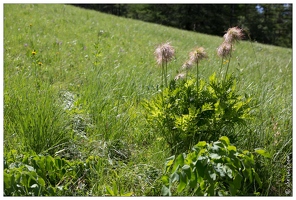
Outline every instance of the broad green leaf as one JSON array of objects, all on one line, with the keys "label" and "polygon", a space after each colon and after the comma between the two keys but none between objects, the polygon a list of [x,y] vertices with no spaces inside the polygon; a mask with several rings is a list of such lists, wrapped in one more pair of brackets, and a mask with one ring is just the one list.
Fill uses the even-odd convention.
[{"label": "broad green leaf", "polygon": [[255,171],[254,168],[252,168],[253,174],[257,183],[258,183],[260,188],[262,188],[262,182],[259,176]]},{"label": "broad green leaf", "polygon": [[58,157],[59,158],[55,158],[55,164],[58,168],[59,169],[63,168],[62,167],[62,159]]},{"label": "broad green leaf", "polygon": [[254,159],[252,154],[248,155],[250,156],[245,156],[244,158],[244,162],[245,166],[250,168],[255,165]]},{"label": "broad green leaf", "polygon": [[[242,175],[239,173],[238,172],[234,178],[233,183],[234,184],[232,184],[236,190],[241,188],[241,183],[243,179]],[[233,195],[235,195],[234,193]]]},{"label": "broad green leaf", "polygon": [[166,172],[169,172],[170,170],[171,165],[174,163],[174,160],[167,160],[165,165],[166,167]]},{"label": "broad green leaf", "polygon": [[175,172],[178,168],[179,166],[183,166],[184,164],[184,158],[183,154],[179,154],[181,155],[178,155],[174,162],[173,169],[172,167],[172,172]]},{"label": "broad green leaf", "polygon": [[29,175],[28,184],[29,187],[34,184],[37,184],[38,183],[36,179],[37,178],[37,174],[32,172],[33,173],[27,174]]},{"label": "broad green leaf", "polygon": [[228,146],[230,145],[230,141],[228,137],[224,136],[223,136],[218,139],[222,142],[227,146]]},{"label": "broad green leaf", "polygon": [[[34,191],[32,195],[37,196],[42,196],[42,190],[44,189],[40,188],[41,187],[37,184],[35,184],[30,187],[32,188],[30,189],[34,189],[32,190]],[[31,187],[33,186],[33,188]]]},{"label": "broad green leaf", "polygon": [[55,196],[56,194],[56,188],[52,187],[53,186],[48,186],[47,191],[50,197],[51,196]]},{"label": "broad green leaf", "polygon": [[204,177],[204,174],[207,167],[206,164],[203,164],[207,162],[206,157],[205,158],[204,156],[205,160],[199,160],[195,163],[197,164],[195,165],[198,176]]},{"label": "broad green leaf", "polygon": [[214,196],[215,194],[215,184],[213,183],[214,184],[210,184],[210,185],[207,189],[207,191],[208,195],[206,196]]},{"label": "broad green leaf", "polygon": [[40,158],[36,156],[31,160],[31,161],[34,168],[42,171],[45,173],[46,170],[45,169],[46,167],[45,158],[44,156]]},{"label": "broad green leaf", "polygon": [[195,170],[190,170],[191,172],[190,178],[190,182],[189,183],[191,188],[195,188],[197,185],[197,175]]},{"label": "broad green leaf", "polygon": [[179,193],[183,191],[187,184],[187,178],[185,173],[181,172],[180,175],[180,181],[177,188],[177,192]]},{"label": "broad green leaf", "polygon": [[243,154],[248,155],[251,153],[247,150],[245,150],[244,149]]},{"label": "broad green leaf", "polygon": [[188,165],[184,165],[182,168],[182,170],[186,171],[189,170],[190,170],[190,166]]},{"label": "broad green leaf", "polygon": [[211,184],[215,181],[217,176],[216,175],[213,169],[213,167],[208,166],[205,171],[205,174],[204,179],[206,179]]},{"label": "broad green leaf", "polygon": [[24,171],[21,175],[20,183],[22,186],[29,187],[28,183],[29,175],[25,172]]},{"label": "broad green leaf", "polygon": [[46,169],[48,170],[52,170],[54,168],[55,164],[55,163],[54,159],[50,156],[46,156]]},{"label": "broad green leaf", "polygon": [[7,174],[4,170],[4,188],[9,187],[12,185],[11,181],[12,175],[8,173]]},{"label": "broad green leaf", "polygon": [[191,169],[189,165],[184,165],[182,168],[182,169],[186,174],[189,180],[191,177],[191,170],[189,169]]},{"label": "broad green leaf", "polygon": [[236,154],[229,154],[229,156],[226,160],[230,165],[228,166],[232,167],[231,166],[236,168],[237,170],[241,168],[241,162],[239,158]]},{"label": "broad green leaf", "polygon": [[214,142],[212,146],[211,145],[210,150],[214,151],[212,152],[222,153],[226,150],[224,150],[224,145],[219,141],[215,142]]},{"label": "broad green leaf", "polygon": [[31,171],[35,171],[34,167],[33,167],[29,165],[25,165],[28,170]]},{"label": "broad green leaf", "polygon": [[255,152],[267,158],[271,158],[270,154],[263,149],[258,148],[254,150],[256,151]]},{"label": "broad green leaf", "polygon": [[235,196],[237,192],[237,190],[234,184],[230,184],[230,186],[229,187],[231,196]]},{"label": "broad green leaf", "polygon": [[217,176],[216,173],[213,172],[209,174],[212,180],[215,181],[216,181]]},{"label": "broad green leaf", "polygon": [[198,160],[200,160],[200,157],[205,157],[203,155],[207,153],[209,151],[206,149],[200,149],[198,153],[197,151],[198,155]]},{"label": "broad green leaf", "polygon": [[201,142],[197,142],[199,143],[194,146],[195,147],[199,147],[200,148],[201,147],[202,148],[206,146],[207,145],[206,141],[199,141]]},{"label": "broad green leaf", "polygon": [[232,179],[233,178],[232,169],[226,165],[223,166],[225,170],[227,176]]},{"label": "broad green leaf", "polygon": [[25,154],[22,160],[22,163],[27,164],[29,164],[28,160],[29,162],[28,158],[31,156],[29,154]]},{"label": "broad green leaf", "polygon": [[165,165],[168,167],[172,165],[174,161],[175,157],[176,156],[172,156],[168,158],[167,157]]},{"label": "broad green leaf", "polygon": [[164,196],[171,196],[171,193],[169,188],[165,186],[163,186],[161,190],[161,195]]},{"label": "broad green leaf", "polygon": [[236,152],[237,150],[235,146],[230,145],[230,146],[227,147],[228,151],[232,151]]},{"label": "broad green leaf", "polygon": [[169,176],[165,175],[164,174],[161,178],[162,181],[164,185],[168,186],[169,184]]},{"label": "broad green leaf", "polygon": [[221,157],[219,154],[215,153],[210,153],[209,157],[212,159],[220,159]]},{"label": "broad green leaf", "polygon": [[200,187],[202,191],[204,191],[206,187],[206,185],[204,179],[202,177],[198,177],[198,179],[197,179]]},{"label": "broad green leaf", "polygon": [[39,185],[42,185],[40,186],[45,187],[45,182],[43,178],[39,177],[37,179]]},{"label": "broad green leaf", "polygon": [[[218,164],[213,166],[213,167],[216,172],[222,177],[225,177],[226,170],[222,163],[216,163]],[[217,177],[213,175],[214,178],[215,178]],[[212,177],[211,174],[210,176]],[[214,180],[216,179],[212,179]]]},{"label": "broad green leaf", "polygon": [[188,164],[189,165],[196,161],[197,157],[196,152],[192,152],[192,153],[187,154],[185,161],[184,159],[184,164]]},{"label": "broad green leaf", "polygon": [[14,175],[12,177],[12,182],[13,186],[15,182],[16,183],[20,182],[22,176],[21,172],[17,171],[16,171]]},{"label": "broad green leaf", "polygon": [[180,181],[179,180],[179,174],[177,172],[173,172],[175,173],[171,174],[170,178],[172,183]]},{"label": "broad green leaf", "polygon": [[252,172],[251,168],[246,168],[242,171],[246,179],[247,177],[252,184],[253,180]]}]

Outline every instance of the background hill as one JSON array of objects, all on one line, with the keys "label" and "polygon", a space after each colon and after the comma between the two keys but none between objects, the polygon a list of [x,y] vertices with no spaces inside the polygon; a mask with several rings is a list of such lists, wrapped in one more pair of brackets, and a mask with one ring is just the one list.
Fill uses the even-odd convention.
[{"label": "background hill", "polygon": [[81,7],[100,11],[119,16],[141,20],[178,28],[207,34],[221,36],[229,27],[238,26],[244,29],[252,40],[257,42],[287,47],[292,47],[292,4],[73,4],[80,7]]}]

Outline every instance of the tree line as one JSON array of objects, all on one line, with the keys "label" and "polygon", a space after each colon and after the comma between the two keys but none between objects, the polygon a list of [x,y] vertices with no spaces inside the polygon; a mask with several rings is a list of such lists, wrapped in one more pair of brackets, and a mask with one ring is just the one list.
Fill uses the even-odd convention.
[{"label": "tree line", "polygon": [[191,31],[220,36],[224,34],[229,27],[237,26],[243,29],[248,37],[244,39],[250,39],[262,43],[292,48],[292,4],[73,4],[76,6],[99,11],[123,17],[135,19],[164,25]]}]

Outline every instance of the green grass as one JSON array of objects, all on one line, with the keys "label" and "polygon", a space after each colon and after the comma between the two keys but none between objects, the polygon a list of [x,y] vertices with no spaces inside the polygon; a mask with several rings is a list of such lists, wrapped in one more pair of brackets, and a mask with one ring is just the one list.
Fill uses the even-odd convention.
[{"label": "green grass", "polygon": [[[150,195],[159,195],[161,188],[160,179],[166,157],[171,156],[168,147],[160,134],[152,131],[145,121],[141,102],[152,97],[157,91],[161,83],[161,68],[157,66],[153,53],[158,44],[169,41],[176,50],[176,58],[169,66],[168,73],[172,79],[187,58],[190,51],[197,46],[203,46],[210,57],[199,65],[199,76],[207,80],[211,74],[220,70],[221,59],[216,55],[216,49],[223,41],[222,37],[216,37],[113,16],[68,5],[56,4],[4,4],[4,154],[13,149],[24,151],[32,149],[38,153],[63,156],[69,159],[84,159],[92,154],[108,158],[116,168],[91,190],[92,195],[106,195],[106,186],[111,187],[114,180],[126,193],[133,192],[135,196]],[[252,97],[254,103],[253,116],[247,127],[237,130],[238,141],[235,145],[240,148],[251,150],[258,147],[264,148],[273,155],[271,160],[260,160],[263,167],[261,173],[265,186],[261,195],[284,195],[289,186],[285,182],[287,178],[286,156],[292,152],[292,49],[283,48],[244,41],[236,45],[228,73],[234,73],[238,78],[237,87],[242,94],[246,93]],[[124,160],[120,165],[114,164],[116,159]],[[226,63],[221,70],[226,71]],[[31,55],[34,50],[37,55]],[[66,106],[67,101],[71,107]]]}]

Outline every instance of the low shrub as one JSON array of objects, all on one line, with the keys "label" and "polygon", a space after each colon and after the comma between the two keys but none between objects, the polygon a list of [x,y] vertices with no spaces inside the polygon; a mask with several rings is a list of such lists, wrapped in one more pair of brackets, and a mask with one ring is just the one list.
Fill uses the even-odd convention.
[{"label": "low shrub", "polygon": [[[38,155],[34,152],[26,152],[20,155],[17,151],[13,150],[4,156],[4,196],[75,196],[84,195],[91,191],[94,183],[99,182],[103,178],[102,174],[104,170],[105,159],[97,156],[90,156],[84,161],[69,161],[63,158],[50,156]],[[95,182],[92,180],[94,179],[98,180]]]},{"label": "low shrub", "polygon": [[172,80],[169,87],[149,101],[145,101],[144,106],[147,111],[146,119],[155,130],[161,130],[164,138],[172,150],[172,153],[185,151],[189,149],[200,140],[211,141],[217,140],[220,136],[225,135],[234,140],[235,138],[234,129],[236,125],[242,125],[246,124],[246,120],[250,117],[249,113],[250,109],[250,97],[238,95],[235,85],[235,77],[230,76],[224,81],[219,81],[214,73],[209,79],[209,84],[203,80],[199,80],[199,87],[197,92],[196,84],[197,80],[194,78],[183,80]]},{"label": "low shrub", "polygon": [[[264,149],[257,149],[253,152],[238,150],[235,146],[231,145],[229,139],[225,136],[223,136],[217,141],[209,143],[202,141],[196,144],[188,154],[184,153],[168,158],[166,164],[166,169],[165,174],[162,178],[163,184],[162,195],[170,195],[203,196],[221,196],[248,195],[259,195],[260,188],[262,187],[262,183],[255,169],[254,153],[256,153],[265,157],[269,158],[270,156]],[[250,194],[249,191],[254,191],[253,194]]]}]

